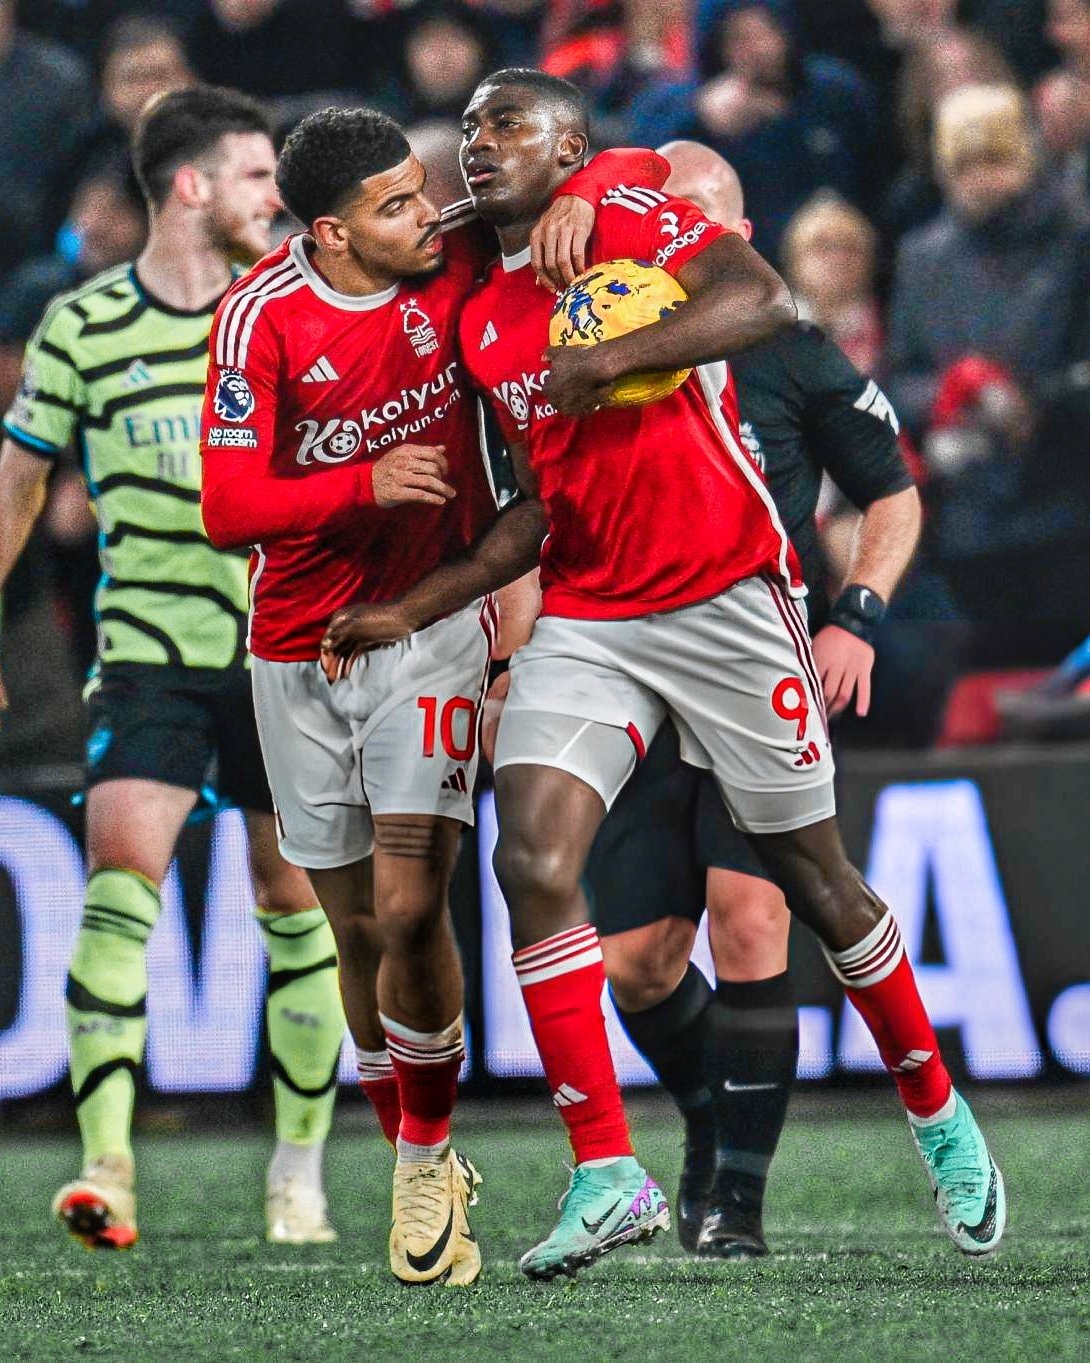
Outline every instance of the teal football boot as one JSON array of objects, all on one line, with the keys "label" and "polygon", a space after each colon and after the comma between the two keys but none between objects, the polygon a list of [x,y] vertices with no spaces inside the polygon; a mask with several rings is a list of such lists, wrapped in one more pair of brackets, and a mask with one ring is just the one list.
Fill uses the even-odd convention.
[{"label": "teal football boot", "polygon": [[1006,1223],[1006,1200],[1003,1180],[967,1102],[954,1090],[955,1112],[949,1120],[921,1127],[910,1121],[910,1129],[926,1168],[941,1223],[957,1247],[965,1254],[979,1256],[994,1252],[1002,1237]]},{"label": "teal football boot", "polygon": [[624,1245],[651,1239],[658,1231],[670,1228],[670,1215],[664,1193],[631,1155],[607,1165],[580,1165],[573,1171],[569,1187],[560,1204],[562,1216],[550,1236],[525,1254],[518,1267],[530,1278],[547,1281],[562,1273],[573,1277],[578,1269]]}]

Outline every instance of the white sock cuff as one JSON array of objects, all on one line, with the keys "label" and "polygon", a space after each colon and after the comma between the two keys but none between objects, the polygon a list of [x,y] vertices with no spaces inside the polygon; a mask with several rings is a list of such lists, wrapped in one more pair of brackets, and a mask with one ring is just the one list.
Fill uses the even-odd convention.
[{"label": "white sock cuff", "polygon": [[823,947],[826,958],[835,976],[844,986],[859,989],[878,984],[894,972],[904,955],[905,949],[898,925],[891,911],[887,910],[878,924],[857,943],[843,951],[835,952]]},{"label": "white sock cuff", "polygon": [[356,1047],[357,1070],[361,1081],[372,1082],[388,1079],[396,1077],[393,1065],[387,1050],[369,1051]]},{"label": "white sock cuff", "polygon": [[918,1129],[923,1129],[944,1123],[952,1119],[955,1114],[957,1103],[957,1093],[952,1087],[950,1094],[946,1102],[939,1110],[927,1117],[918,1116],[910,1111],[906,1113],[911,1124]]},{"label": "white sock cuff", "polygon": [[583,924],[553,935],[542,941],[513,952],[512,960],[519,984],[522,988],[570,973],[603,961],[598,933],[592,924]]},{"label": "white sock cuff", "polygon": [[415,1030],[380,1013],[380,1021],[386,1034],[388,1051],[391,1058],[404,1062],[421,1064],[444,1063],[456,1058],[460,1060],[464,1054],[463,1029],[463,1016],[460,1011],[453,1021],[444,1028],[435,1032],[422,1032]]}]

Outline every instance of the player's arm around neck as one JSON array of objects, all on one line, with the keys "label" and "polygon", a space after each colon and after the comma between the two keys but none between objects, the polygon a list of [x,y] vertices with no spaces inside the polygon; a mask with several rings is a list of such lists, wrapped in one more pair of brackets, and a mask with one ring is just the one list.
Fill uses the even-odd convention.
[{"label": "player's arm around neck", "polygon": [[595,376],[607,385],[626,375],[651,370],[683,369],[718,360],[770,338],[797,320],[797,311],[789,289],[779,275],[739,234],[731,233],[718,237],[683,266],[677,277],[689,297],[687,302],[657,324],[578,352],[578,362],[595,366]]}]

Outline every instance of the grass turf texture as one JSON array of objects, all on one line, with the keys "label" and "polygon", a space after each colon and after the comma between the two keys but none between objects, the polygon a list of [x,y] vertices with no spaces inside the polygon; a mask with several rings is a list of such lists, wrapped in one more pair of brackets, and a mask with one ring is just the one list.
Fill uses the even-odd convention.
[{"label": "grass turf texture", "polygon": [[[1039,1101],[974,1099],[1006,1177],[1013,1221],[1000,1254],[982,1262],[964,1259],[940,1233],[920,1165],[893,1105],[852,1096],[795,1103],[770,1187],[766,1222],[773,1258],[752,1264],[705,1263],[683,1256],[672,1233],[645,1247],[620,1251],[571,1282],[531,1285],[516,1271],[517,1255],[552,1226],[555,1200],[566,1184],[561,1126],[538,1105],[464,1110],[460,1142],[487,1180],[473,1221],[485,1255],[485,1276],[471,1290],[405,1289],[390,1279],[386,1265],[390,1154],[371,1128],[344,1118],[328,1152],[328,1185],[338,1244],[291,1249],[264,1243],[260,1193],[269,1139],[260,1133],[147,1137],[137,1143],[142,1241],[129,1255],[87,1254],[48,1220],[49,1197],[74,1171],[75,1141],[6,1134],[0,1143],[0,1340],[4,1359],[46,1361],[99,1356],[131,1360],[246,1359],[418,1363],[507,1358],[526,1363],[759,1359],[821,1360],[1090,1359],[1090,1123],[1084,1103],[1053,1111]],[[638,1152],[672,1194],[679,1165],[678,1127],[665,1107],[634,1105]]]}]

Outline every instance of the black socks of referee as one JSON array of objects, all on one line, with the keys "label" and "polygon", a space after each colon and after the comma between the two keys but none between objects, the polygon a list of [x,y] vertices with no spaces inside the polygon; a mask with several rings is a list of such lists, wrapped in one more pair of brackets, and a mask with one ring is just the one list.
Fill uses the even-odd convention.
[{"label": "black socks of referee", "polygon": [[712,1097],[705,1074],[705,1012],[713,997],[712,991],[701,971],[690,962],[685,974],[673,992],[658,1004],[639,1012],[626,1012],[615,1003],[620,1020],[633,1043],[647,1061],[662,1085],[671,1095],[686,1118],[713,1129]]},{"label": "black socks of referee", "polygon": [[717,1182],[730,1181],[747,1201],[760,1207],[766,1176],[782,1130],[798,1058],[798,1017],[786,973],[761,981],[737,983],[718,980],[714,994],[698,968],[691,964],[673,994],[650,1009],[632,1013],[617,1009],[627,1034],[681,1109],[687,1128],[686,1168],[694,1174],[703,1173],[709,1160],[721,1172]]},{"label": "black socks of referee", "polygon": [[732,1186],[744,1202],[762,1205],[766,1175],[783,1127],[798,1060],[799,1042],[797,1014],[787,972],[764,980],[740,983],[718,980],[712,1004],[705,1013],[705,1070],[716,1113],[719,1180]]}]

